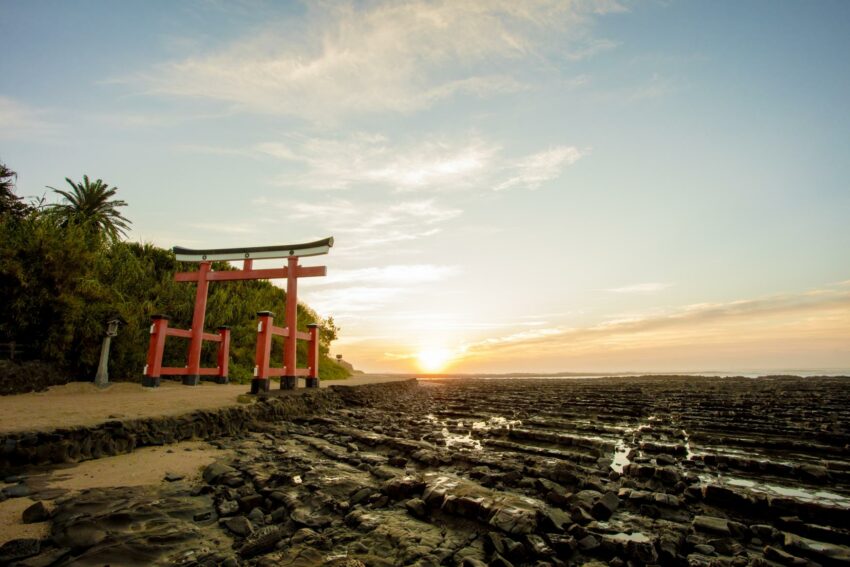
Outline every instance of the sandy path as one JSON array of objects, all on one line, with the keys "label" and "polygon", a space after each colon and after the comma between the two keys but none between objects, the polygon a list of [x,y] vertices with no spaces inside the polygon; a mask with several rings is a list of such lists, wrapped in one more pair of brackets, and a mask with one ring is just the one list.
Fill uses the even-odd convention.
[{"label": "sandy path", "polygon": [[[164,380],[160,388],[143,388],[140,384],[116,383],[102,390],[89,383],[78,382],[51,388],[47,391],[0,397],[0,434],[21,431],[46,431],[63,427],[95,425],[110,420],[181,414],[201,409],[208,410],[237,404],[237,396],[250,390],[248,385],[218,385],[207,383],[194,387],[190,387]],[[322,388],[334,385],[349,386],[410,379],[408,377],[385,375],[360,375],[345,380],[321,382]]]}]

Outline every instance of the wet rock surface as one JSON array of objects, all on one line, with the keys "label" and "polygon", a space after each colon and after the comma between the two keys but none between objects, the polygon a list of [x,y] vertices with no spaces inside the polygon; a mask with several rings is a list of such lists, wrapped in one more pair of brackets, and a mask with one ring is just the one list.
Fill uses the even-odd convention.
[{"label": "wet rock surface", "polygon": [[850,380],[837,378],[746,378],[643,377],[582,380],[522,380],[448,379],[335,390],[336,400],[312,414],[252,424],[251,430],[216,441],[236,457],[206,467],[200,487],[178,479],[150,488],[94,490],[56,500],[50,511],[51,537],[44,541],[22,541],[7,548],[19,565],[518,565],[850,565]]}]

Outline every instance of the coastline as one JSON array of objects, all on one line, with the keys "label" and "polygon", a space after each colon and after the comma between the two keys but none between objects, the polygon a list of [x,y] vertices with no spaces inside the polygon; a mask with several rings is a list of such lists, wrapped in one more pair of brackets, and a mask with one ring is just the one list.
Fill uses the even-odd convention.
[{"label": "coastline", "polygon": [[[494,383],[487,379],[437,379],[311,390],[186,415],[153,417],[18,436],[23,456],[76,458],[84,462],[26,467],[5,478],[0,524],[17,538],[10,547],[56,564],[274,565],[298,556],[305,565],[321,565],[336,557],[346,565],[532,564],[586,564],[594,561],[675,564],[764,564],[781,558],[830,564],[850,558],[846,526],[850,518],[850,459],[847,454],[850,398],[843,378],[708,378],[647,376],[642,379],[604,377],[586,380],[516,379]],[[38,528],[12,521],[29,502],[45,502],[50,512]],[[134,438],[118,458],[103,454],[110,440]],[[87,452],[76,456],[67,452],[67,442],[80,434]],[[138,483],[129,478],[140,462],[149,468]]]}]

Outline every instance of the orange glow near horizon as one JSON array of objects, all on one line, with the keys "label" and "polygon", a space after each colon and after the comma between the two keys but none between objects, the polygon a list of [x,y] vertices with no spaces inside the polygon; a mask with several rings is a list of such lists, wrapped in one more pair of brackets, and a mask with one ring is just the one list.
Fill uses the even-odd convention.
[{"label": "orange glow near horizon", "polygon": [[[656,372],[743,371],[847,370],[850,350],[850,280],[805,291],[717,303],[690,304],[667,310],[616,318],[581,325],[569,324],[569,316],[519,330],[483,329],[461,330],[450,321],[439,321],[439,328],[449,329],[441,342],[432,328],[400,331],[393,335],[375,335],[362,338],[343,336],[340,342],[356,368],[369,372],[426,373],[581,372]],[[433,335],[434,343],[417,341],[424,334]],[[404,340],[408,334],[414,335],[409,342]]]},{"label": "orange glow near horizon", "polygon": [[436,373],[445,369],[453,360],[453,356],[451,351],[445,348],[426,348],[418,352],[416,356],[417,365],[424,373]]}]

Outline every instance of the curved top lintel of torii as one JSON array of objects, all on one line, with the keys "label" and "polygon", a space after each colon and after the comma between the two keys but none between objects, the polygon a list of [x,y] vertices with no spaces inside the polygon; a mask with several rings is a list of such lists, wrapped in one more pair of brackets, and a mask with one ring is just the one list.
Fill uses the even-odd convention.
[{"label": "curved top lintel of torii", "polygon": [[177,260],[187,262],[226,261],[269,259],[313,256],[327,254],[334,243],[333,236],[324,239],[306,243],[269,246],[195,250],[176,246],[172,248]]}]

